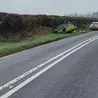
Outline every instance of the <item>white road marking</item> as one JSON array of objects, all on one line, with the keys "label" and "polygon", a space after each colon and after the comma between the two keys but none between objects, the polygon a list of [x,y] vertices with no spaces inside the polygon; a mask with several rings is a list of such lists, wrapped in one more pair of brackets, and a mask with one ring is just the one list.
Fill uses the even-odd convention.
[{"label": "white road marking", "polygon": [[35,67],[23,74],[16,78],[5,84],[0,87],[0,91],[6,88],[11,86],[15,83],[29,75],[35,71],[49,63],[58,58],[69,52],[74,49],[87,42],[98,37],[98,36],[96,36],[91,38],[87,40],[86,40],[75,46],[67,50],[56,56],[41,64]]},{"label": "white road marking", "polygon": [[76,48],[70,52],[65,55],[61,58],[55,61],[51,64],[46,67],[34,75],[32,76],[28,79],[23,82],[11,90],[7,92],[7,93],[0,97],[1,98],[8,98],[9,97],[14,93],[23,87],[27,84],[31,82],[32,81],[45,72],[58,63],[72,54],[78,50],[92,42],[97,39],[98,39],[98,38],[94,38],[96,39],[93,39],[86,43]]},{"label": "white road marking", "polygon": [[14,87],[12,86],[9,87],[10,89]]}]

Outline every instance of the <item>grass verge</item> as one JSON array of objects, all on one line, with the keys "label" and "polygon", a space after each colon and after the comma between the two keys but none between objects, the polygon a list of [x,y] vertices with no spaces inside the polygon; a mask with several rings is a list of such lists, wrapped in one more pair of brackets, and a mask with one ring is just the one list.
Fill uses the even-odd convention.
[{"label": "grass verge", "polygon": [[70,37],[81,34],[82,33],[73,32],[75,33],[70,33],[66,34],[62,33],[64,34],[59,34],[49,33],[48,35],[38,36],[27,38],[23,40],[17,42],[13,42],[7,41],[9,42],[4,42],[0,41],[0,57],[8,55],[14,53],[24,50],[35,47],[36,46],[48,43],[59,40],[61,39]]}]

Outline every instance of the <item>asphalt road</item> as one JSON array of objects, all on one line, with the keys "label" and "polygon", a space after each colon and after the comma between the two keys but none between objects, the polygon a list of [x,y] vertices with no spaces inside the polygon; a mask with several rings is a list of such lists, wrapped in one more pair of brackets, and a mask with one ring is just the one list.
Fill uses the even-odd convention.
[{"label": "asphalt road", "polygon": [[48,44],[44,45],[31,49],[11,55],[6,57],[0,58],[0,98],[51,98],[98,98],[98,31],[93,31],[95,32],[91,32],[84,34],[65,39]]}]

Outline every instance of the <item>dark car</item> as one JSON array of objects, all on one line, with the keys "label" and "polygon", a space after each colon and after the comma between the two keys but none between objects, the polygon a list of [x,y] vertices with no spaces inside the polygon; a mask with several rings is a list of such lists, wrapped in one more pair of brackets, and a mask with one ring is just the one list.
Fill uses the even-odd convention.
[{"label": "dark car", "polygon": [[56,27],[55,31],[60,32],[65,31],[67,27],[71,25],[71,23],[69,22],[65,23],[64,23]]},{"label": "dark car", "polygon": [[72,23],[68,22],[66,23],[64,23],[56,27],[55,32],[59,32],[57,33],[62,32],[64,33],[65,32],[72,32],[76,29],[76,25],[75,27]]}]

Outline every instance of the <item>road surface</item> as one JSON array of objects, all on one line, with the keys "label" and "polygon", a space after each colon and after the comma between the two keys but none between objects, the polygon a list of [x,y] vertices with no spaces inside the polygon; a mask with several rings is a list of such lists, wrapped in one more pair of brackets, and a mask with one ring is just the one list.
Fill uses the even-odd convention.
[{"label": "road surface", "polygon": [[95,31],[69,38],[68,38],[48,44],[37,47],[14,54],[1,58],[0,59],[0,98],[98,98],[98,31]]}]

